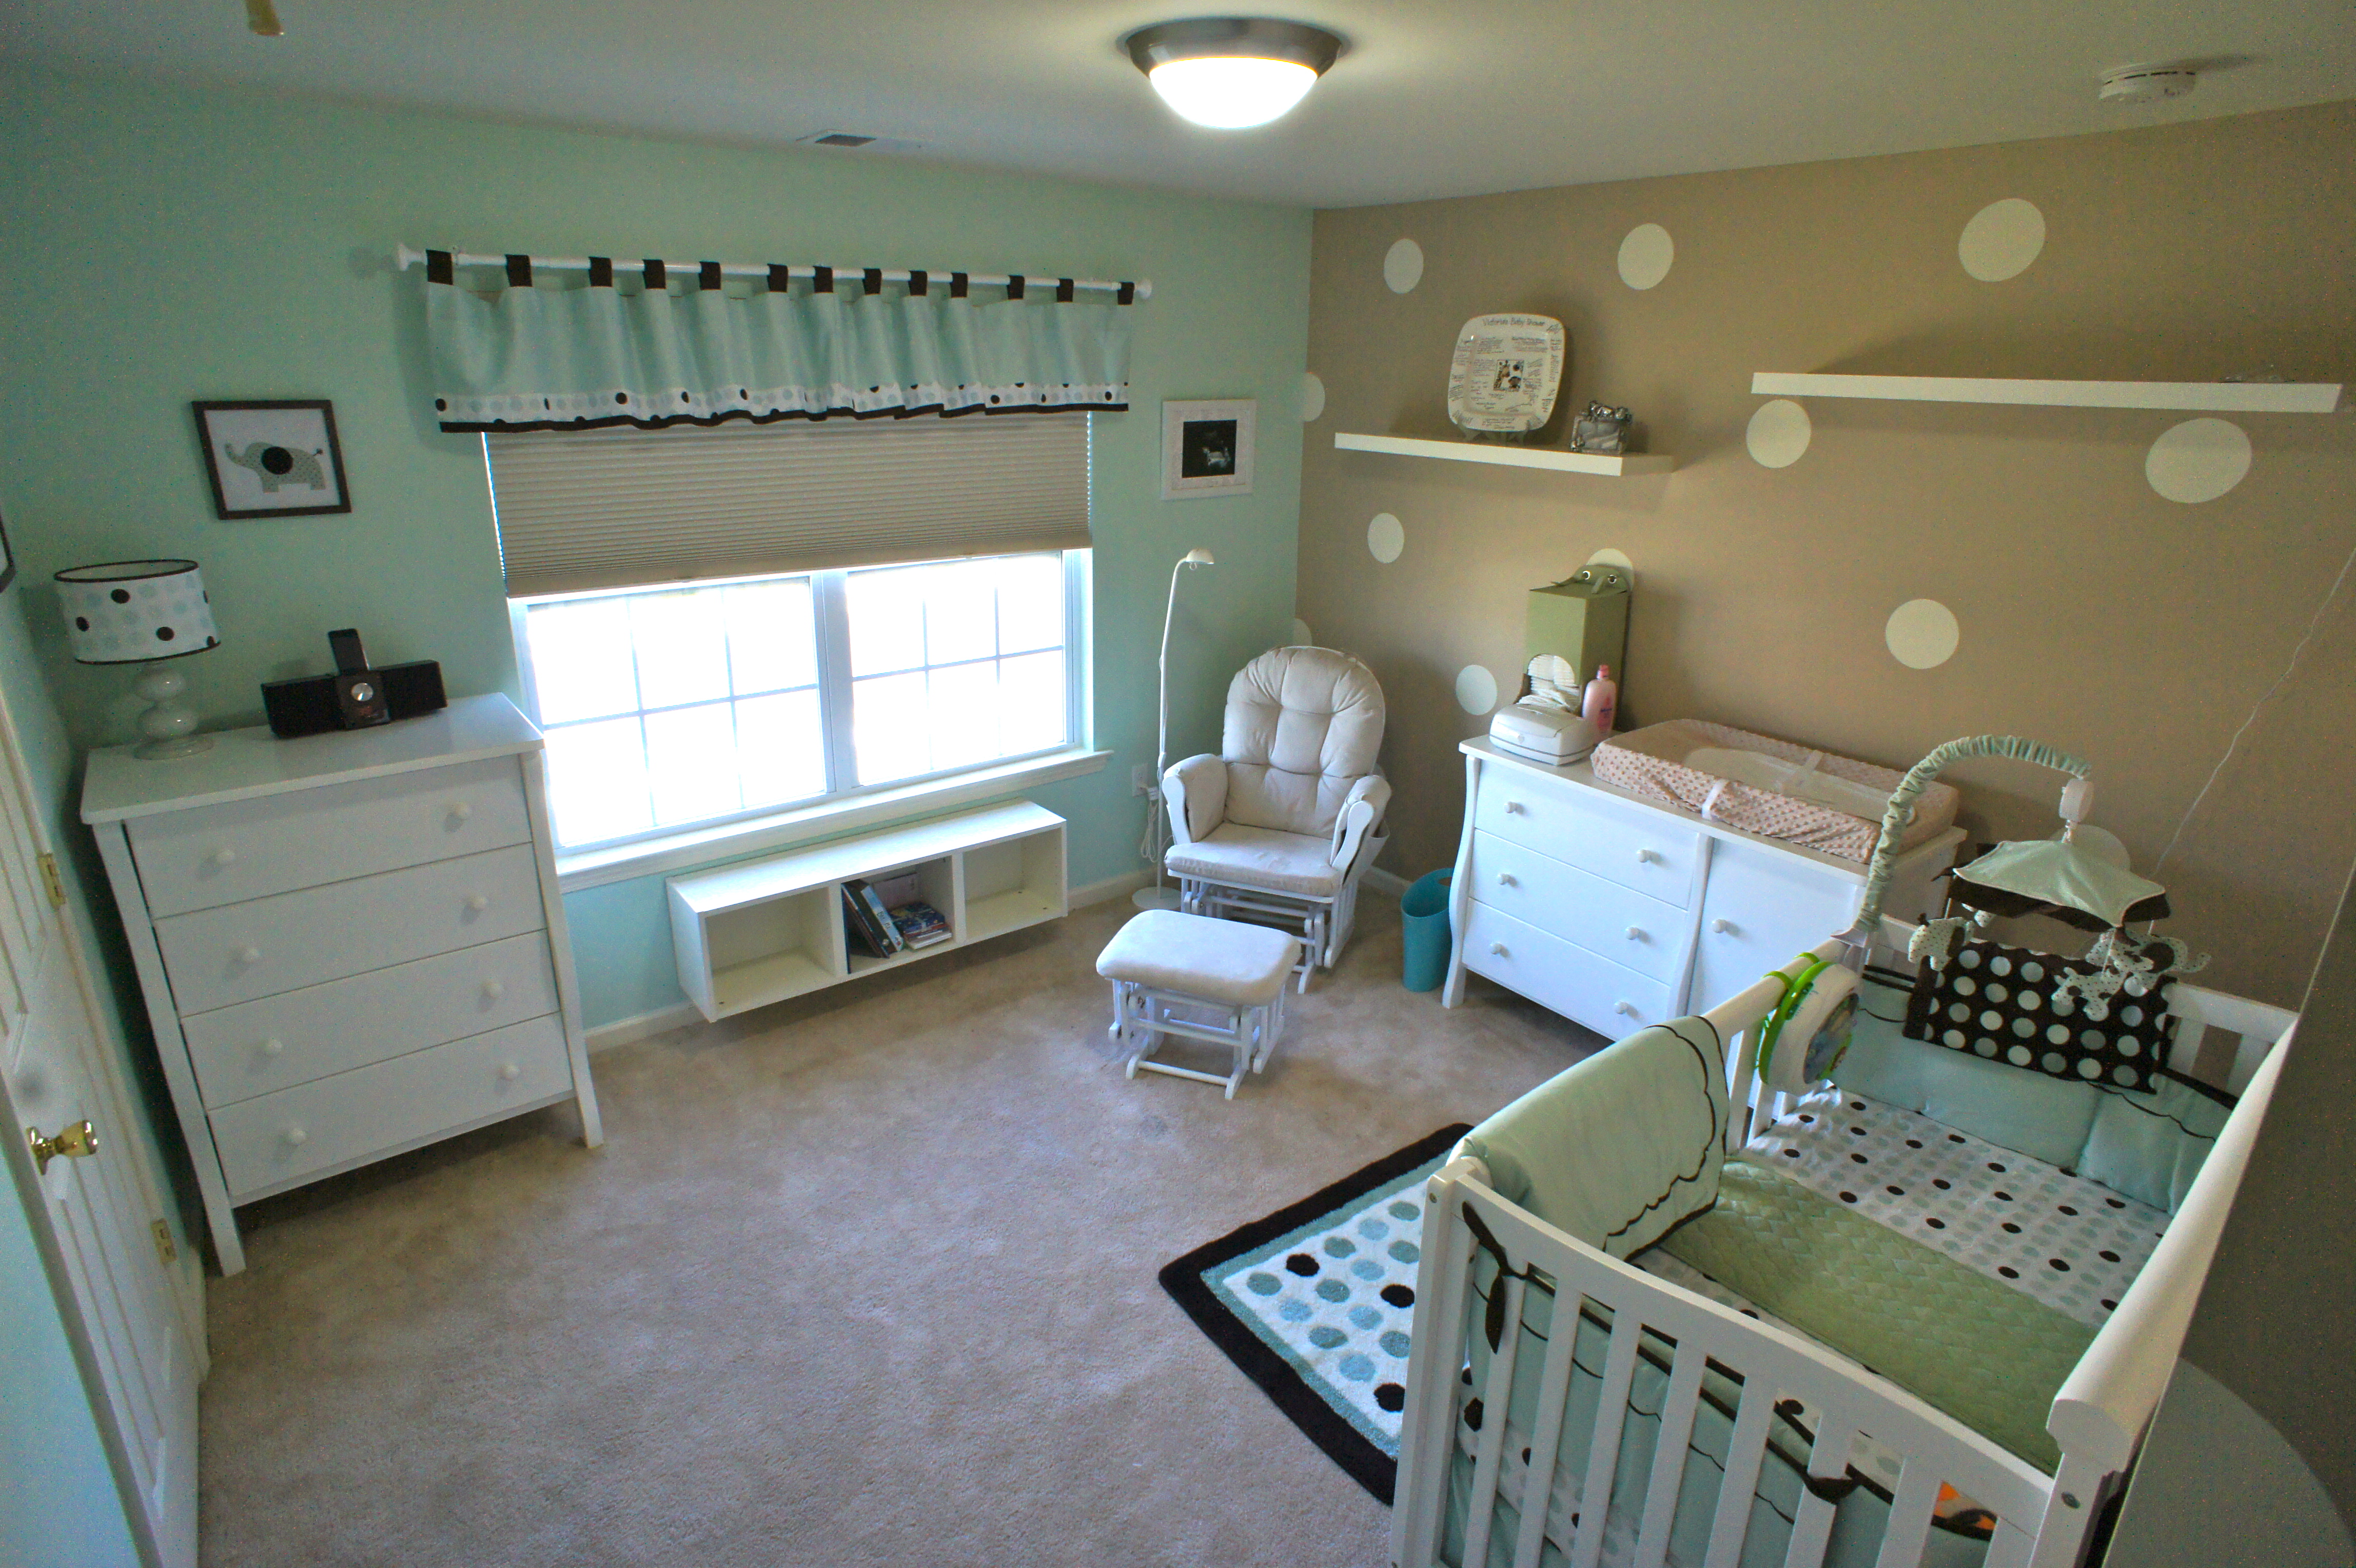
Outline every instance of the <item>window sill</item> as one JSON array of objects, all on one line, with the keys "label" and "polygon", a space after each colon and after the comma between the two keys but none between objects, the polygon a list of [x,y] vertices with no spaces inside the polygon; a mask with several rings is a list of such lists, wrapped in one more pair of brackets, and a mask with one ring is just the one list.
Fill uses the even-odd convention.
[{"label": "window sill", "polygon": [[560,891],[567,893],[794,846],[989,800],[1048,782],[1101,771],[1113,753],[1076,747],[981,768],[962,775],[828,801],[754,820],[686,830],[661,838],[557,856]]}]

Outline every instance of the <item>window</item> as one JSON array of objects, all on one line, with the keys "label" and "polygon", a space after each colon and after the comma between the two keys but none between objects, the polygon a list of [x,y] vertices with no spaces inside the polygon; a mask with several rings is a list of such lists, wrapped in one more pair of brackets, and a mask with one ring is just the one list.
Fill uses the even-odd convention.
[{"label": "window", "polygon": [[1038,553],[511,600],[527,693],[547,736],[556,833],[568,850],[607,844],[1058,749],[1079,735],[1076,653],[1080,647],[1087,552]]}]

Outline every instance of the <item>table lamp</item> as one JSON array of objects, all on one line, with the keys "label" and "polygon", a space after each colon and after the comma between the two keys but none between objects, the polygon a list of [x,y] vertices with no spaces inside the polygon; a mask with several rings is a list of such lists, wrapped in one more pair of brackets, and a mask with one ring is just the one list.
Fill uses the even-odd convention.
[{"label": "table lamp", "polygon": [[198,715],[177,701],[187,690],[186,677],[168,661],[209,650],[220,642],[198,563],[166,559],[106,563],[70,568],[55,575],[73,659],[81,664],[145,664],[133,690],[150,703],[136,723],[146,742],[134,748],[134,756],[150,761],[187,757],[210,748],[212,737],[198,733]]}]

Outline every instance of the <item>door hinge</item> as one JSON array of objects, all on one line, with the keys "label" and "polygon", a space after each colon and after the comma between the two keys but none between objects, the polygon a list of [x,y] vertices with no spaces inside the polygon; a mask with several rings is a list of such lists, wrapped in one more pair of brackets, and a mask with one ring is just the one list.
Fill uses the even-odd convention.
[{"label": "door hinge", "polygon": [[167,1268],[177,1261],[177,1250],[167,1224],[164,1219],[158,1219],[151,1222],[151,1230],[160,1262]]},{"label": "door hinge", "polygon": [[57,859],[53,854],[43,853],[38,855],[38,864],[49,900],[54,907],[62,908],[66,905],[67,897]]}]

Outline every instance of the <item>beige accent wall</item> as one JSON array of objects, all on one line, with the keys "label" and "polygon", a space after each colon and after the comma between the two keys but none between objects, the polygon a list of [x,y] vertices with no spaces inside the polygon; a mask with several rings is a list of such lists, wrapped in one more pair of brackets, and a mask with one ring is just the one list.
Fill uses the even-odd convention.
[{"label": "beige accent wall", "polygon": [[[2248,477],[2221,499],[2190,505],[2157,495],[2144,473],[2151,443],[2190,414],[1810,400],[1813,441],[1795,465],[1769,470],[1746,452],[1753,371],[2203,381],[2272,362],[2292,380],[2356,380],[2356,103],[2104,135],[1319,213],[1314,238],[1310,364],[1328,400],[1305,434],[1299,609],[1318,641],[1365,658],[1386,686],[1392,717],[1382,759],[1398,789],[1387,867],[1409,876],[1453,860],[1463,803],[1458,741],[1487,727],[1453,698],[1460,669],[1485,665],[1509,700],[1519,682],[1524,592],[1615,548],[1637,571],[1622,722],[1704,716],[1901,768],[1951,736],[2013,731],[2077,751],[2095,765],[2097,822],[2120,833],[2147,874],[2249,708],[2276,678],[2356,540],[2356,416],[2237,415],[2255,451]],[[2356,848],[2356,585],[2344,585],[2295,676],[2251,727],[2161,875],[2180,913],[2168,929],[2216,953],[2213,983],[2285,1004],[2297,1001]],[[1571,360],[1545,445],[1563,445],[1565,413],[1593,398],[1633,405],[1645,449],[1677,456],[1671,475],[1616,480],[1334,450],[1337,430],[1445,436],[1444,386],[1455,329],[1475,314],[1537,310],[1565,321]],[[1992,836],[2051,833],[2060,778],[2017,763],[1959,768],[1969,828]],[[2010,197],[2034,202],[2048,229],[2041,255],[2009,282],[1976,282],[1958,262],[1958,236],[1983,206]],[[1917,596],[1941,600],[1961,622],[1958,652],[1934,670],[1902,667],[1883,643],[1890,611]],[[1622,238],[1640,223],[1663,224],[1676,248],[1667,278],[1641,293],[1617,274]],[[1422,247],[1422,281],[1404,296],[1385,285],[1384,254],[1403,236]],[[1406,550],[1389,565],[1368,553],[1365,526],[1380,511],[1402,520]]]}]

